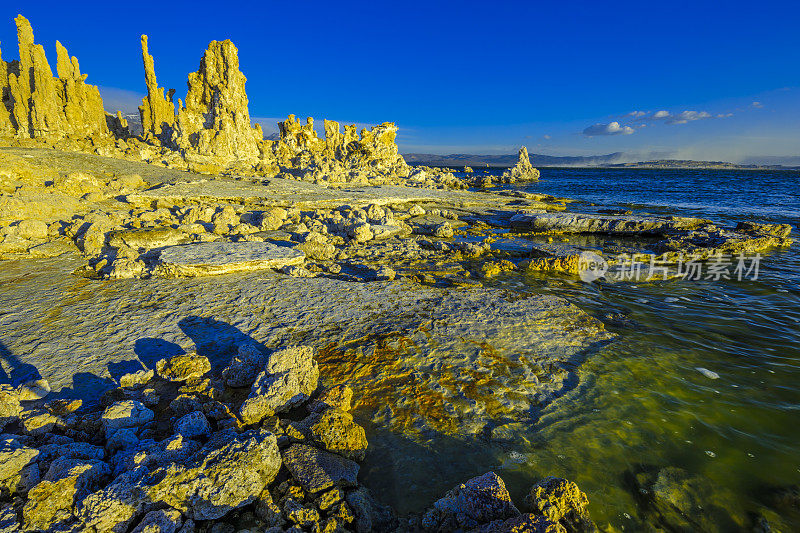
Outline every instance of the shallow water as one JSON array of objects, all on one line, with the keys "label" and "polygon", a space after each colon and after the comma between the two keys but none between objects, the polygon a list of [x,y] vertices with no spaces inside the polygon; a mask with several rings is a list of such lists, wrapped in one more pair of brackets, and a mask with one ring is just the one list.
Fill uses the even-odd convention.
[{"label": "shallow water", "polygon": [[[509,276],[497,283],[525,292],[547,291],[566,297],[606,323],[619,337],[580,367],[581,384],[568,395],[551,405],[531,433],[536,446],[519,446],[520,463],[506,467],[514,490],[521,493],[528,482],[546,474],[572,478],[589,494],[594,519],[600,524],[633,530],[642,529],[642,521],[667,526],[650,503],[646,478],[664,467],[679,467],[698,479],[698,485],[707,485],[699,498],[705,510],[694,509],[694,516],[706,516],[689,527],[723,530],[751,528],[755,514],[781,517],[771,525],[800,530],[800,515],[796,505],[781,503],[775,492],[800,483],[800,289],[800,255],[797,244],[765,254],[757,281],[671,281],[651,283],[584,283],[566,277],[559,283],[540,275]],[[544,169],[542,180],[523,189],[646,212],[700,216],[727,223],[748,219],[764,222],[797,224],[800,213],[800,172]],[[586,209],[587,205],[571,204],[569,209]]]}]

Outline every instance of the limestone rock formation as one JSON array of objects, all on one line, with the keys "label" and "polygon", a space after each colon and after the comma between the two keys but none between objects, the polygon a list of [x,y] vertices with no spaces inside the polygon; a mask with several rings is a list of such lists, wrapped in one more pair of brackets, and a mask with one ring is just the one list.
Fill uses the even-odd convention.
[{"label": "limestone rock formation", "polygon": [[508,171],[504,172],[501,178],[501,182],[512,183],[519,181],[534,181],[539,179],[540,173],[538,169],[534,168],[530,162],[529,155],[526,147],[524,146],[519,149],[519,158],[517,164]]},{"label": "limestone rock formation", "polygon": [[26,138],[60,139],[66,137],[78,139],[93,137],[111,139],[98,87],[84,83],[88,75],[81,74],[77,58],[70,57],[65,47],[56,41],[58,77],[54,77],[42,45],[35,44],[32,27],[27,19],[20,15],[16,19],[20,60],[7,63],[0,60],[0,89],[3,95],[3,104],[0,108],[0,134]]},{"label": "limestone rock formation", "polygon": [[145,141],[156,139],[167,146],[171,143],[175,120],[175,111],[172,99],[175,89],[170,89],[165,97],[163,88],[158,87],[154,66],[154,58],[149,53],[147,35],[141,35],[142,56],[145,73],[145,81],[147,89],[147,95],[143,100],[143,104],[139,108]]},{"label": "limestone rock formation", "polygon": [[410,169],[400,154],[396,142],[397,125],[387,122],[373,127],[369,130],[362,129],[359,136],[355,125],[346,125],[343,132],[338,121],[324,120],[325,140],[320,139],[315,131],[313,118],[308,117],[305,125],[300,124],[293,115],[289,115],[287,120],[279,123],[280,138],[272,144],[272,149],[278,163],[286,168],[305,169],[315,174],[326,177],[328,181],[349,181],[348,173],[367,172],[372,175],[380,175],[398,177],[407,177],[410,173]]},{"label": "limestone rock formation", "polygon": [[179,106],[177,122],[177,144],[180,149],[206,156],[214,156],[226,162],[235,161],[255,162],[260,156],[260,144],[264,140],[260,125],[251,126],[245,87],[246,78],[239,68],[238,50],[230,40],[211,42],[204,54],[197,72],[189,74],[186,102],[184,107]]},{"label": "limestone rock formation", "polygon": [[178,151],[197,170],[213,170],[243,163],[251,167],[258,164],[264,152],[263,134],[260,125],[251,125],[245,86],[246,78],[239,68],[238,52],[232,41],[211,41],[203,56],[197,72],[189,73],[188,88],[185,105],[178,98],[177,111],[173,100],[174,90],[170,89],[165,97],[163,88],[158,86],[154,68],[154,58],[149,53],[147,36],[143,35],[141,39],[147,94],[139,108],[145,140]]}]

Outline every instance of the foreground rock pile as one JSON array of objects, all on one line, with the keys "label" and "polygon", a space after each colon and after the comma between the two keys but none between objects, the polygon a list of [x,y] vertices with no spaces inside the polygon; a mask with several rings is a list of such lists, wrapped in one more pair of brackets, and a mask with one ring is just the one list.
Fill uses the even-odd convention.
[{"label": "foreground rock pile", "polygon": [[210,375],[210,360],[196,353],[179,354],[160,361],[152,368],[121,376],[120,387],[104,394],[101,410],[82,409],[80,400],[48,399],[49,386],[43,379],[18,387],[0,386],[0,471],[0,528],[4,531],[192,532],[297,531],[331,532],[342,531],[595,531],[586,509],[588,501],[572,482],[548,477],[533,488],[526,503],[531,512],[523,515],[513,504],[502,480],[491,471],[452,490],[421,515],[399,519],[391,509],[382,505],[358,482],[359,464],[366,457],[366,433],[349,412],[353,393],[346,385],[321,389],[313,349],[301,345],[267,353],[252,344],[244,344],[222,373]]}]

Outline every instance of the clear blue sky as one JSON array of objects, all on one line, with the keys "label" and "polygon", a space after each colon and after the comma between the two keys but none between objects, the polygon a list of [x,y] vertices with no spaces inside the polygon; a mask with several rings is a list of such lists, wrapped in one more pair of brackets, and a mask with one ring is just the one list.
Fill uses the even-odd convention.
[{"label": "clear blue sky", "polygon": [[138,35],[148,33],[160,85],[177,88],[177,97],[185,94],[187,72],[195,70],[209,40],[230,38],[239,47],[241,67],[246,76],[251,115],[270,124],[289,113],[367,124],[394,120],[401,128],[400,142],[402,151],[507,153],[523,143],[533,152],[553,154],[593,154],[623,151],[631,154],[739,160],[752,156],[800,156],[800,5],[796,2],[638,2],[296,2],[95,2],[4,2],[0,10],[0,42],[5,60],[18,58],[13,17],[20,12],[32,21],[37,42],[43,44],[54,68],[56,38],[77,56],[89,82],[100,86],[108,99],[130,106],[145,91]]}]

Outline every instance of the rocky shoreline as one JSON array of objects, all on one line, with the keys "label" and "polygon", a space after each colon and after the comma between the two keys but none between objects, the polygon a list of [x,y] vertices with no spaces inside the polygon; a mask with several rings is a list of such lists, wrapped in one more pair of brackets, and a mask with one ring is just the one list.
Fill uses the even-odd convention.
[{"label": "rocky shoreline", "polygon": [[482,531],[596,531],[587,511],[588,499],[571,481],[547,477],[531,489],[523,513],[513,504],[503,481],[493,471],[465,482],[443,496],[421,515],[399,517],[388,507],[381,505],[358,481],[359,466],[368,446],[364,430],[349,414],[353,392],[346,384],[327,388],[319,387],[319,370],[311,347],[297,346],[266,353],[253,344],[241,344],[237,354],[220,373],[210,373],[211,361],[196,353],[181,354],[158,361],[155,368],[121,376],[121,386],[104,393],[98,409],[81,409],[81,399],[47,399],[51,386],[43,379],[17,386],[0,385],[0,484],[3,502],[0,517],[1,531],[229,532],[262,531]]},{"label": "rocky shoreline", "polygon": [[533,487],[524,505],[515,506],[502,480],[492,471],[465,481],[421,512],[399,517],[359,483],[359,465],[367,452],[367,433],[354,417],[424,443],[441,434],[513,443],[544,407],[576,384],[575,370],[592,351],[613,339],[600,322],[562,298],[542,294],[524,298],[485,286],[485,281],[515,270],[573,277],[582,272],[581,257],[589,250],[613,267],[636,255],[675,267],[688,254],[703,262],[722,255],[751,254],[790,244],[791,226],[748,223],[723,228],[709,220],[572,209],[571,200],[491,187],[540,178],[523,146],[516,165],[501,175],[408,166],[398,152],[392,122],[361,130],[326,120],[322,139],[310,118],[303,125],[290,115],[276,139],[264,139],[259,127],[252,126],[236,49],[230,41],[211,42],[190,82],[185,104],[158,85],[146,35],[141,40],[147,95],[140,109],[144,133],[134,137],[121,115],[106,115],[99,92],[59,43],[56,78],[26,18],[17,17],[20,60],[0,63],[0,139],[0,279],[4,281],[0,399],[0,531],[232,532],[237,531],[594,531],[584,494],[570,481],[548,477]]}]

